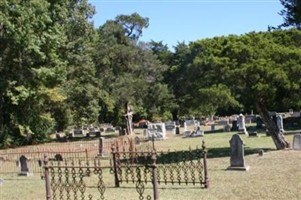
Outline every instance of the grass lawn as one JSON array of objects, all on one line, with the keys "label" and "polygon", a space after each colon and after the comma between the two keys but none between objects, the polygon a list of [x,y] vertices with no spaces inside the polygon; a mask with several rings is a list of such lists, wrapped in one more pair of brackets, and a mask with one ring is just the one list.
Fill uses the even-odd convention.
[{"label": "grass lawn", "polygon": [[[245,144],[245,158],[246,164],[250,166],[250,171],[230,171],[226,170],[230,163],[229,155],[230,151],[229,141],[234,133],[213,133],[211,134],[206,134],[205,137],[189,138],[184,138],[180,136],[171,136],[167,139],[163,141],[156,141],[155,145],[157,150],[188,150],[190,145],[193,150],[196,146],[201,147],[203,138],[205,140],[208,151],[208,162],[210,185],[210,189],[201,189],[197,186],[187,185],[176,185],[172,186],[166,185],[160,185],[159,195],[161,200],[201,200],[199,199],[212,200],[228,199],[235,200],[270,200],[282,200],[286,199],[291,200],[301,200],[301,151],[286,150],[276,151],[272,139],[264,134],[259,134],[260,137],[249,137],[242,135],[241,136]],[[2,174],[0,177],[4,179],[4,183],[0,187],[0,200],[35,200],[46,199],[45,194],[45,181],[41,180],[39,174],[35,174],[29,177],[21,177],[14,174]],[[107,187],[105,195],[106,199],[126,199],[133,200],[138,199],[138,195],[135,189],[134,185],[121,184],[121,188],[113,188],[113,176],[107,173],[105,179],[105,183]],[[264,156],[260,157],[257,152],[260,148],[265,150]],[[293,135],[287,135],[286,137],[291,144]],[[146,193],[151,193],[151,190],[147,189]]]}]

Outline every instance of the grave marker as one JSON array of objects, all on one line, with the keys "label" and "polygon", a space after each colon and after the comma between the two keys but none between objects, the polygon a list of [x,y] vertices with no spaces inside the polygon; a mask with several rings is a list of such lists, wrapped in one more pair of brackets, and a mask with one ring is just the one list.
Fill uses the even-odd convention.
[{"label": "grave marker", "polygon": [[29,176],[33,175],[32,172],[32,171],[29,165],[29,160],[26,156],[22,155],[19,160],[20,161],[21,171],[19,174],[21,176]]},{"label": "grave marker", "polygon": [[247,171],[249,170],[249,166],[246,166],[244,159],[244,145],[243,141],[239,135],[238,134],[234,134],[229,142],[230,142],[231,154],[230,161],[230,165],[228,168],[228,170],[240,170]]},{"label": "grave marker", "polygon": [[247,135],[248,135],[248,133],[246,129],[245,122],[245,118],[243,114],[240,114],[238,120],[238,131]]},{"label": "grave marker", "polygon": [[301,150],[301,134],[299,133],[300,134],[295,134],[293,140],[293,149],[296,150]]}]

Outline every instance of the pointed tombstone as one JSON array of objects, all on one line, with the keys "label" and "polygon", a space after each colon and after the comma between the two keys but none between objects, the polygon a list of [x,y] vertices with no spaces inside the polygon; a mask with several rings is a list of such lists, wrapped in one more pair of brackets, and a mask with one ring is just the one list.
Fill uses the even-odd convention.
[{"label": "pointed tombstone", "polygon": [[239,135],[238,134],[234,134],[229,142],[230,142],[231,154],[230,163],[230,167],[229,165],[228,170],[241,170],[245,171],[249,170],[249,166],[246,166],[244,159],[244,145],[243,141]]},{"label": "pointed tombstone", "polygon": [[293,149],[296,150],[301,150],[301,134],[299,133],[300,134],[295,134],[293,140]]},{"label": "pointed tombstone", "polygon": [[19,160],[21,168],[21,172],[18,174],[21,176],[29,176],[33,175],[32,172],[32,171],[29,164],[29,160],[26,156],[22,155]]}]

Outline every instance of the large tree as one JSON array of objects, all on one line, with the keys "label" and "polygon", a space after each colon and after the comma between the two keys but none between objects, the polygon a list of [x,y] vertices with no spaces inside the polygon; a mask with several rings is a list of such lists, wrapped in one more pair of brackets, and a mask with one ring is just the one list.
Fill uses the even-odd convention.
[{"label": "large tree", "polygon": [[53,7],[53,3],[46,1],[26,1],[12,0],[8,1],[4,0],[0,4],[1,11],[0,16],[0,71],[1,75],[0,80],[0,92],[1,106],[0,111],[1,139],[2,145],[7,145],[10,143],[16,143],[20,144],[29,143],[33,140],[37,140],[45,138],[55,127],[55,122],[51,109],[52,105],[63,102],[65,97],[61,89],[61,84],[65,79],[66,63],[61,56],[59,50],[66,41],[63,28],[61,26],[59,20],[68,17],[62,8]]},{"label": "large tree", "polygon": [[[233,98],[243,106],[243,110],[247,111],[255,108],[262,117],[265,124],[272,137],[277,149],[287,148],[289,145],[284,136],[270,116],[269,111],[284,111],[290,108],[301,109],[300,93],[301,82],[299,78],[301,70],[301,57],[300,44],[301,32],[297,30],[293,30],[251,33],[240,36],[217,37],[210,39],[201,40],[190,44],[188,57],[190,61],[186,65],[187,72],[190,72],[189,79],[181,78],[183,85],[187,85],[187,81],[192,87],[188,90],[183,88],[189,102],[192,97],[199,104],[204,103],[204,107],[209,102],[210,106],[218,96],[215,96],[216,92],[221,94],[225,93],[223,98],[220,98],[221,104],[215,104],[219,107],[223,107],[228,103],[235,105],[236,103]],[[197,104],[188,104],[197,110]],[[217,88],[216,84],[223,84]],[[211,93],[211,103],[209,93]],[[204,101],[208,98],[208,102]],[[220,90],[224,92],[217,92]]]},{"label": "large tree", "polygon": [[94,29],[90,19],[95,10],[85,1],[77,0],[39,0],[35,1],[5,0],[0,2],[0,71],[1,75],[0,80],[0,122],[1,130],[0,134],[2,145],[8,145],[9,143],[20,144],[30,143],[35,140],[43,140],[56,130],[62,130],[69,123],[69,115],[75,119],[85,117],[89,119],[97,119],[97,108],[98,102],[95,98],[97,84],[95,80],[95,68],[92,61],[91,52]]},{"label": "large tree", "polygon": [[167,67],[159,62],[145,43],[139,42],[139,38],[142,34],[142,30],[148,26],[148,20],[135,13],[129,16],[123,15],[117,16],[115,20],[110,20],[98,29],[99,39],[96,44],[95,59],[97,70],[97,77],[101,80],[102,86],[106,91],[105,97],[101,103],[102,109],[101,116],[101,120],[111,122],[115,124],[121,124],[125,122],[123,108],[125,103],[129,102],[133,106],[135,117],[145,117],[152,118],[156,115],[165,115],[169,110],[169,102],[172,97],[168,89],[166,84],[162,83],[163,78],[163,74]]}]

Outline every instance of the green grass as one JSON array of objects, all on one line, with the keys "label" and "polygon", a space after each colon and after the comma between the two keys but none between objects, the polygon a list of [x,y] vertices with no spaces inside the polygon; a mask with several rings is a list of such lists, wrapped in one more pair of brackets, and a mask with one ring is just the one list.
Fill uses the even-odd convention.
[{"label": "green grass", "polygon": [[[208,151],[208,162],[210,185],[210,189],[201,189],[197,186],[187,185],[160,185],[160,200],[197,200],[201,199],[212,200],[226,199],[237,200],[248,200],[252,199],[269,200],[280,200],[284,199],[297,200],[301,200],[301,151],[286,150],[276,151],[272,139],[264,134],[259,134],[260,137],[249,137],[242,135],[241,136],[245,144],[245,163],[250,166],[250,171],[232,171],[226,170],[230,163],[229,153],[230,151],[229,141],[234,133],[213,133],[204,135],[206,137],[184,138],[180,136],[171,136],[167,139],[163,141],[155,141],[156,150],[187,150],[190,146],[193,150],[197,145],[200,149],[204,138]],[[21,177],[14,174],[9,175],[0,175],[4,179],[4,183],[0,188],[0,199],[15,200],[36,200],[45,199],[45,181],[41,180],[39,174],[35,174],[30,177]],[[121,184],[121,188],[114,188],[113,176],[105,172],[105,183],[107,187],[105,194],[106,199],[126,199],[133,200],[138,199],[138,195],[133,184]],[[258,156],[257,151],[264,148],[265,152],[263,157]],[[152,194],[151,185],[147,184],[147,189],[145,193]],[[288,142],[292,142],[293,135],[287,135]],[[96,183],[98,179],[94,175],[90,178]]]}]

